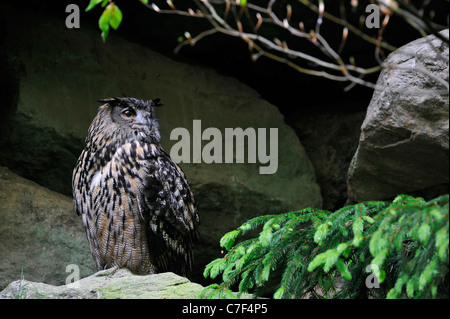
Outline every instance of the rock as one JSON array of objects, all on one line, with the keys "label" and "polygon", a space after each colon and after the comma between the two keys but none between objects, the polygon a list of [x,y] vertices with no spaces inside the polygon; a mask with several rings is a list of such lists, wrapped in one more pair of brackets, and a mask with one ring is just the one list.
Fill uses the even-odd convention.
[{"label": "rock", "polygon": [[11,283],[0,293],[0,299],[196,299],[203,288],[201,285],[191,282],[187,279],[170,272],[143,276],[134,275],[127,269],[120,269],[111,276],[108,270],[98,272],[88,277],[60,286],[55,286],[38,282],[34,282],[26,280],[18,280]]},{"label": "rock", "polygon": [[7,284],[23,275],[27,280],[38,281],[56,285],[65,283],[65,279],[71,273],[66,271],[66,266],[74,264],[79,267],[80,275],[84,277],[94,273],[96,269],[89,248],[80,217],[73,210],[72,199],[44,188],[35,183],[20,177],[3,167],[0,167],[0,217],[2,221],[0,225],[0,289],[4,288]]},{"label": "rock", "polygon": [[[203,279],[202,273],[205,265],[220,255],[219,238],[252,217],[295,210],[310,206],[321,207],[322,201],[313,168],[294,130],[287,125],[277,108],[261,98],[255,91],[235,79],[221,75],[212,69],[173,60],[145,47],[126,40],[111,32],[105,45],[101,40],[98,29],[85,24],[79,29],[66,29],[61,21],[51,14],[20,9],[1,3],[0,8],[0,19],[5,30],[2,41],[8,49],[0,55],[0,69],[6,70],[6,82],[5,101],[12,102],[5,106],[8,119],[2,119],[0,134],[0,148],[9,151],[0,153],[0,165],[8,166],[11,170],[52,190],[70,195],[72,170],[82,149],[87,130],[97,111],[97,99],[115,96],[130,96],[146,99],[160,97],[165,106],[156,110],[161,122],[163,148],[169,153],[176,140],[170,140],[170,132],[176,128],[186,128],[192,134],[193,119],[201,120],[202,129],[215,126],[223,135],[225,128],[273,128],[278,128],[278,169],[275,174],[259,175],[259,163],[219,164],[191,163],[180,163],[190,182],[199,207],[201,222],[201,240],[194,248],[196,262],[194,278]],[[25,20],[33,28],[20,28],[15,26]]]},{"label": "rock", "polygon": [[[448,89],[433,78],[439,78],[448,84],[449,76],[449,46],[432,35],[409,43],[390,55],[385,62],[393,68],[385,68],[380,74],[375,91],[362,126],[359,145],[350,165],[348,176],[348,190],[349,202],[389,199],[400,193],[409,193],[429,197],[448,192],[449,174],[449,100]],[[448,29],[440,33],[448,38]],[[427,73],[432,74],[431,78]]]}]

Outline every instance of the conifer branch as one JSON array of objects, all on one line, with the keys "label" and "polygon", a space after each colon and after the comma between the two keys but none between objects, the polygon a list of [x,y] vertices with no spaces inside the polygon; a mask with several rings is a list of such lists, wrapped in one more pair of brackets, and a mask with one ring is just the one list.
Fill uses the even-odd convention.
[{"label": "conifer branch", "polygon": [[[348,206],[332,212],[309,208],[284,214],[260,216],[250,220],[222,237],[220,244],[228,251],[224,257],[215,260],[206,266],[204,276],[214,278],[222,273],[222,282],[204,288],[202,296],[208,298],[227,297],[236,286],[240,293],[251,292],[258,295],[273,277],[276,269],[282,272],[278,287],[273,293],[273,298],[448,298],[449,292],[448,264],[449,258],[449,195],[444,195],[430,201],[406,195],[398,195],[393,202],[372,201]],[[258,236],[236,244],[237,238],[254,229],[261,229]]]}]

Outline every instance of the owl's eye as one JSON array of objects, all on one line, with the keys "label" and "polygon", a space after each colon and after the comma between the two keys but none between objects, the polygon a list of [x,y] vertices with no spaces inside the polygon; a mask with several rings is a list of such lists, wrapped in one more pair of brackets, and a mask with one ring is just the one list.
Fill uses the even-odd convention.
[{"label": "owl's eye", "polygon": [[133,109],[128,108],[121,111],[123,112],[121,113],[124,117],[129,118],[133,117],[137,114],[136,113]]}]

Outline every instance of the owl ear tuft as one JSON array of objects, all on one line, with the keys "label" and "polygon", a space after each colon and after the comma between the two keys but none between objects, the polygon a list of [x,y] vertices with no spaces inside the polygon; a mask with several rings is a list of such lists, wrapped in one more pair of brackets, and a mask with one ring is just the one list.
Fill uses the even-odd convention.
[{"label": "owl ear tuft", "polygon": [[165,105],[161,103],[160,104],[160,99],[158,98],[151,100],[148,101],[150,102],[152,106],[159,107]]},{"label": "owl ear tuft", "polygon": [[117,105],[120,101],[120,99],[118,98],[107,98],[105,99],[101,99],[97,100],[97,102],[111,104],[109,105],[113,106]]}]

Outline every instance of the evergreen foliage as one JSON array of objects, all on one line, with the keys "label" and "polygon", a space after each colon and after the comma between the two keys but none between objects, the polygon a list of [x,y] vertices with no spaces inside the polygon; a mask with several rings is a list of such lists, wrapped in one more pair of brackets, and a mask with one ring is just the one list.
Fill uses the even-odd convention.
[{"label": "evergreen foliage", "polygon": [[[393,202],[371,201],[344,207],[334,212],[309,208],[278,215],[270,215],[253,218],[221,238],[220,245],[228,251],[224,257],[214,260],[205,267],[204,276],[214,278],[222,274],[222,283],[208,286],[201,292],[201,298],[232,298],[237,296],[230,291],[238,285],[239,293],[252,293],[259,295],[272,276],[281,271],[281,279],[274,293],[273,298],[449,298],[449,195],[444,195],[430,201],[406,195],[398,195]],[[261,229],[258,237],[248,239],[236,244],[236,239],[254,229]]]}]

